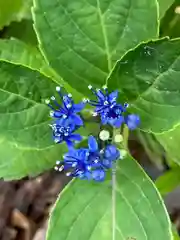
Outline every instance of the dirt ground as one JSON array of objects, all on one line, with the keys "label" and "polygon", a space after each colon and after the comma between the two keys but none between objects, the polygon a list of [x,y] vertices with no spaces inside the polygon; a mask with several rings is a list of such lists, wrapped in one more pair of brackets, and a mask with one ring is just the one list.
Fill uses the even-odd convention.
[{"label": "dirt ground", "polygon": [[67,182],[68,182],[68,178],[61,174],[54,171],[51,171],[35,178],[29,179],[28,178],[21,180],[17,181],[5,182],[2,180],[0,180],[0,240],[44,240],[47,226],[47,221],[50,209],[54,203],[59,193]]}]

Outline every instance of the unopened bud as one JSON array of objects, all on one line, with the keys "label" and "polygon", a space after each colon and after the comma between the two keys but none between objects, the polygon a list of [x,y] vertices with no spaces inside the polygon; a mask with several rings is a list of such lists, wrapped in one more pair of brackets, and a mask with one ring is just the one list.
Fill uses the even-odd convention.
[{"label": "unopened bud", "polygon": [[114,141],[117,143],[121,143],[123,140],[123,136],[121,134],[117,134],[116,136],[115,134]]},{"label": "unopened bud", "polygon": [[99,133],[99,137],[102,141],[106,141],[110,138],[110,134],[109,131],[105,130],[103,130]]}]

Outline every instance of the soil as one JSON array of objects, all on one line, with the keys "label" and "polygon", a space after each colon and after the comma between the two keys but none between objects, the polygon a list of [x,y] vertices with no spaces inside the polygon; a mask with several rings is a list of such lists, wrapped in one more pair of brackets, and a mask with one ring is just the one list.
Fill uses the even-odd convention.
[{"label": "soil", "polygon": [[56,199],[58,195],[61,191],[69,179],[62,174],[54,171],[50,171],[43,174],[35,178],[26,178],[18,181],[14,181],[6,182],[0,179],[0,240],[44,240],[47,227],[47,221],[50,210]]}]

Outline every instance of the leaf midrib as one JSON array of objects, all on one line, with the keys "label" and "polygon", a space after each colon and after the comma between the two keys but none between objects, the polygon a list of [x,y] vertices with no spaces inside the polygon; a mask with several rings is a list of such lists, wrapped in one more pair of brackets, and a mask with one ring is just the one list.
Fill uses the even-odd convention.
[{"label": "leaf midrib", "polygon": [[[118,166],[117,168],[119,172],[121,172],[127,180],[137,187],[139,191],[144,198],[146,202],[149,206],[156,220],[156,214],[152,206],[152,203],[148,198],[146,194],[147,193],[144,193],[141,187],[136,181],[129,177],[129,176],[126,172],[124,168],[123,169]],[[162,230],[164,227],[164,226],[162,222],[160,221],[156,221],[159,223],[159,226]],[[157,189],[151,180],[150,179],[148,180],[152,182],[151,183],[156,191],[157,195],[158,193]],[[162,205],[163,205],[165,211],[165,209],[166,209],[164,204],[163,201],[158,202]],[[171,227],[169,230],[169,236],[171,236]],[[166,211],[166,216],[168,215]],[[147,175],[146,178],[148,178]],[[118,190],[120,190],[122,192],[119,188]],[[144,175],[146,175],[145,173]]]},{"label": "leaf midrib", "polygon": [[0,92],[1,91],[8,94],[12,94],[16,96],[17,96],[17,97],[30,102],[37,105],[41,105],[45,106],[46,105],[40,102],[36,102],[35,100],[27,98],[23,96],[18,94],[18,93],[11,92],[7,90],[0,88]]},{"label": "leaf midrib", "polygon": [[[144,99],[143,96],[147,94],[151,91],[151,89],[155,88],[156,85],[164,75],[170,71],[175,63],[177,62],[175,61],[179,61],[179,57],[180,57],[179,55],[168,67],[165,71],[161,73],[157,76],[152,84],[141,94],[139,94],[133,103],[133,105],[137,103],[135,102],[138,102],[138,100],[142,99],[140,98]],[[160,89],[159,91],[161,91]]]},{"label": "leaf midrib", "polygon": [[111,55],[110,53],[108,39],[107,34],[104,22],[103,15],[101,9],[100,0],[97,0],[97,8],[100,20],[100,24],[102,29],[103,36],[105,47],[106,54],[107,56],[108,68],[109,74],[112,68],[112,64]]}]

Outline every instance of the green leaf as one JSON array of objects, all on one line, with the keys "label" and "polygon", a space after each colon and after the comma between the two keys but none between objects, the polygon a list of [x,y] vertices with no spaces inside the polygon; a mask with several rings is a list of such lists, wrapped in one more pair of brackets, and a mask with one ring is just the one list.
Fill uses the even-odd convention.
[{"label": "green leaf", "polygon": [[174,225],[173,234],[173,240],[180,240],[180,236],[178,234],[177,230],[175,229],[176,227]]},{"label": "green leaf", "polygon": [[34,0],[34,24],[38,36],[40,47],[50,64],[59,74],[66,81],[74,88],[85,94],[89,93],[87,86],[90,83],[97,86],[104,84],[107,76],[111,70],[114,64],[126,51],[140,43],[142,41],[157,37],[158,33],[157,1],[153,0],[138,0],[134,1],[128,0],[94,0],[89,1],[75,0],[71,1],[67,0]]},{"label": "green leaf", "polygon": [[52,96],[56,85],[48,78],[35,71],[22,66],[15,65],[5,62],[0,62],[0,114],[1,118],[0,125],[0,177],[7,179],[15,179],[28,175],[34,175],[52,167],[57,159],[61,157],[62,152],[66,150],[65,145],[55,145],[52,139],[52,135],[50,127],[47,125],[50,123],[49,112],[49,108],[44,104],[44,100],[48,97]]},{"label": "green leaf", "polygon": [[159,15],[160,18],[164,17],[164,16],[166,12],[174,2],[174,0],[158,0],[159,6],[159,13],[160,17]]},{"label": "green leaf", "polygon": [[26,66],[35,70],[37,70],[49,77],[54,78],[54,76],[51,69],[46,63],[42,56],[36,47],[27,44],[17,39],[5,39],[4,40],[0,39],[0,58],[1,60],[10,62],[16,64]]},{"label": "green leaf", "polygon": [[34,32],[33,24],[32,20],[23,19],[22,21],[18,22],[13,22],[7,27],[3,33],[2,37],[7,39],[14,38],[21,40],[23,42],[24,42],[29,45],[34,46],[34,47],[38,45],[38,43],[35,31]]},{"label": "green leaf", "polygon": [[157,139],[162,145],[165,149],[168,156],[170,158],[179,164],[180,164],[179,157],[179,152],[180,132],[180,125],[176,125],[171,131],[165,132],[161,134],[157,134],[156,137]]},{"label": "green leaf", "polygon": [[[173,239],[171,231],[171,224],[163,203],[156,189],[151,181],[134,160],[128,157],[120,162],[116,172],[115,195],[115,199],[112,200],[112,189],[110,175],[104,183],[95,183],[90,181],[80,180],[72,181],[65,189],[58,199],[51,214],[48,232],[47,236],[47,240],[77,240],[81,239],[90,240],[108,240],[112,239],[117,240],[133,239],[142,240],[161,240],[159,239],[168,240]],[[115,219],[112,220],[112,209],[115,210]],[[114,239],[112,237],[112,233],[115,233]],[[114,225],[111,223],[115,221]]]},{"label": "green leaf", "polygon": [[180,80],[179,82],[180,74],[180,39],[173,40],[163,39],[161,40],[141,44],[136,48],[128,52],[116,65],[108,80],[109,89],[117,89],[121,92],[120,97],[122,101],[128,101],[131,105],[133,111],[140,115],[141,119],[141,123],[140,127],[145,131],[149,131],[157,133],[168,131],[175,127],[180,122]]},{"label": "green leaf", "polygon": [[82,99],[82,94],[71,88],[68,84],[64,82],[56,72],[47,64],[39,50],[34,46],[25,43],[17,39],[3,40],[0,39],[0,58],[1,60],[11,62],[11,63],[23,65],[39,71],[45,75],[46,76],[50,77],[56,84],[57,85],[63,85],[66,89],[68,91],[73,94],[73,99],[78,100]]},{"label": "green leaf", "polygon": [[163,196],[164,196],[172,191],[177,187],[180,185],[180,167],[176,167],[171,169],[165,173],[156,180],[156,186],[161,194]]},{"label": "green leaf", "polygon": [[19,21],[27,15],[27,9],[31,7],[30,6],[32,2],[32,0],[25,0],[27,1],[21,0],[7,0],[5,1],[0,1],[0,29],[1,29],[5,26],[9,25],[11,21]]}]

